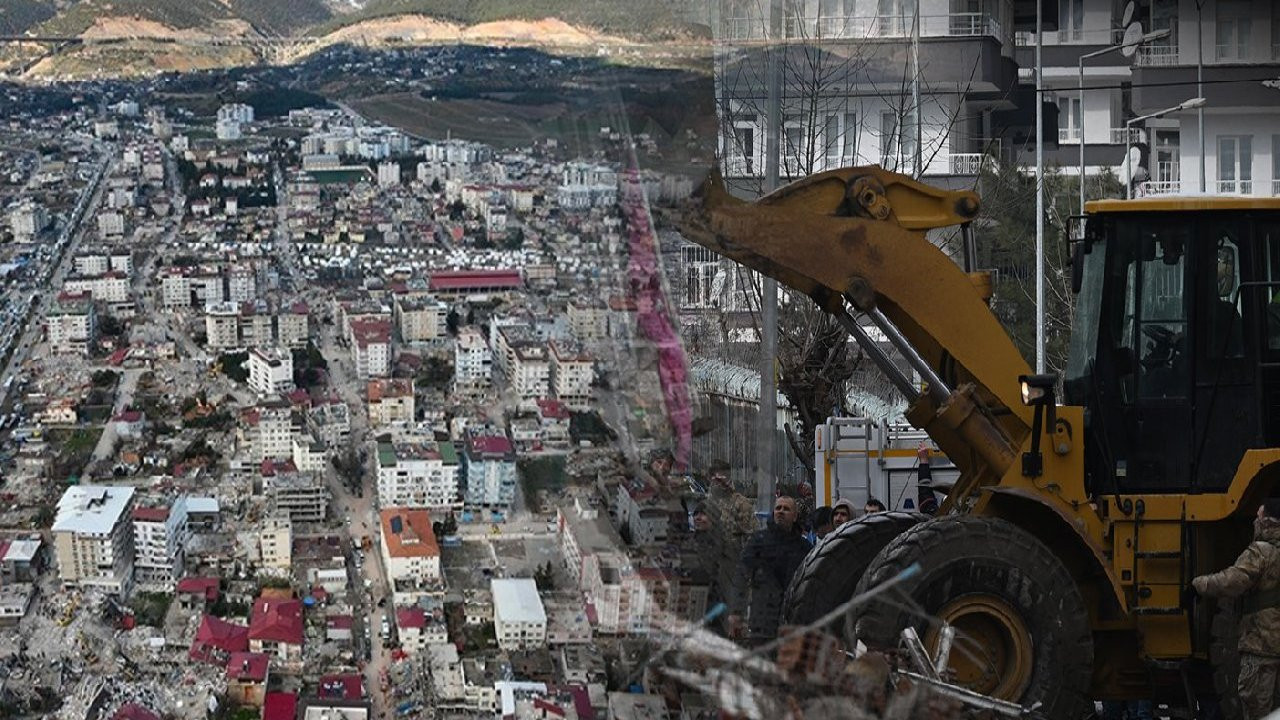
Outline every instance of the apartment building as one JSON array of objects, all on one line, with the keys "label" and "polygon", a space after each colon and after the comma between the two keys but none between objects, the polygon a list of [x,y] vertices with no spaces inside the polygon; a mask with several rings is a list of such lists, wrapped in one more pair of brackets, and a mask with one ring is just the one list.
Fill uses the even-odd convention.
[{"label": "apartment building", "polygon": [[62,290],[69,293],[90,293],[94,301],[105,304],[113,314],[123,317],[132,316],[134,306],[130,291],[129,280],[125,273],[110,271],[103,274],[90,276],[84,275],[75,275],[65,278]]},{"label": "apartment building", "polygon": [[[1013,109],[1012,90],[1017,83],[1012,0],[920,0],[919,73],[912,70],[910,46],[914,30],[914,4],[907,0],[800,0],[788,4],[779,23],[784,46],[780,58],[784,80],[780,107],[781,175],[785,180],[836,167],[873,164],[926,177],[934,185],[971,186],[988,154],[999,154],[996,113]],[[723,171],[730,184],[748,192],[759,192],[764,171],[768,113],[764,47],[768,36],[770,4],[746,0],[722,0],[715,4],[716,88]],[[918,109],[913,97],[913,79],[925,76]]]},{"label": "apartment building", "polygon": [[529,578],[496,578],[491,580],[491,591],[493,599],[495,632],[499,648],[506,651],[536,649],[545,647],[547,642],[547,616],[534,580]]},{"label": "apartment building", "polygon": [[29,199],[24,199],[9,213],[9,222],[16,241],[22,243],[29,243],[49,225],[50,218],[47,210],[44,206]]},{"label": "apartment building", "polygon": [[391,364],[391,324],[389,320],[378,318],[363,319],[355,317],[349,321],[349,341],[357,376],[362,379],[390,376]]},{"label": "apartment building", "polygon": [[[1138,124],[1133,179],[1137,195],[1149,195],[1204,192],[1212,194],[1272,196],[1280,189],[1280,90],[1261,80],[1280,78],[1280,8],[1275,3],[1226,0],[1202,3],[1199,11],[1195,0],[1153,0],[1146,16],[1150,27],[1171,30],[1170,37],[1138,50],[1132,72],[1131,116],[1160,112],[1197,96],[1206,99],[1203,109],[1176,112]],[[1199,62],[1203,63],[1203,90],[1195,85]],[[1204,147],[1200,145],[1199,115],[1204,114]],[[1099,1],[1096,13],[1104,15],[1109,6]],[[1086,12],[1096,4],[1090,1],[1085,6]],[[1201,162],[1205,181],[1201,184]]]},{"label": "apartment building", "polygon": [[369,422],[372,427],[376,427],[400,423],[412,423],[415,418],[414,385],[412,379],[393,379],[379,378],[367,382],[367,398]]},{"label": "apartment building", "polygon": [[521,401],[529,402],[550,396],[551,365],[547,345],[531,342],[520,342],[512,345],[509,379],[512,388]]},{"label": "apartment building", "polygon": [[592,384],[595,378],[593,358],[577,343],[560,340],[552,340],[549,344],[551,382],[555,398],[572,409],[586,409],[590,401],[592,392]]},{"label": "apartment building", "polygon": [[274,470],[263,475],[263,491],[268,498],[275,514],[287,517],[294,523],[323,521],[326,517],[329,498],[328,488],[321,478],[305,473]]},{"label": "apartment building", "polygon": [[460,468],[458,455],[452,442],[441,442],[435,444],[379,443],[377,449],[378,470],[377,481],[379,503],[384,506],[443,509],[457,507],[459,503],[459,488]]},{"label": "apartment building", "polygon": [[227,350],[241,347],[240,343],[239,322],[239,308],[235,303],[229,302],[209,304],[205,309],[205,321],[206,345],[212,350]]},{"label": "apartment building", "polygon": [[273,398],[262,401],[249,415],[250,424],[254,426],[254,460],[258,462],[266,460],[289,459],[293,454],[293,433],[292,408],[288,403],[278,398]]},{"label": "apartment building", "polygon": [[338,398],[330,398],[329,401],[316,403],[306,414],[306,427],[315,438],[329,448],[339,447],[346,443],[351,435],[350,408]]},{"label": "apartment building", "polygon": [[262,563],[263,567],[273,572],[288,573],[292,566],[292,520],[286,515],[276,515],[264,519],[258,533],[258,537]]},{"label": "apartment building", "polygon": [[177,581],[183,576],[185,547],[190,536],[185,499],[181,497],[169,504],[134,507],[131,515],[135,552],[134,568],[135,584],[139,589],[164,592],[172,591]]},{"label": "apartment building", "polygon": [[55,353],[75,353],[87,355],[96,333],[96,313],[91,295],[87,292],[74,293],[63,292],[55,299],[45,317],[46,332],[50,350]]},{"label": "apartment building", "polygon": [[576,298],[569,302],[566,313],[571,331],[575,339],[584,343],[599,341],[608,338],[608,310],[605,304],[599,299]]},{"label": "apartment building", "polygon": [[306,303],[296,302],[277,313],[277,330],[278,340],[281,345],[293,349],[305,347],[310,337],[309,320],[309,308]]},{"label": "apartment building", "polygon": [[249,351],[248,364],[249,373],[248,384],[260,397],[275,395],[286,395],[294,390],[293,360],[291,351],[285,348],[273,347],[256,347]]},{"label": "apartment building", "polygon": [[479,328],[471,325],[460,328],[455,344],[454,361],[454,392],[465,393],[474,392],[489,387],[492,381],[493,355],[489,346]]},{"label": "apartment building", "polygon": [[125,597],[131,592],[133,581],[134,542],[131,515],[134,503],[134,489],[130,487],[113,487],[93,485],[70,486],[58,501],[55,519],[51,529],[60,578],[64,586],[95,588]]},{"label": "apartment building", "polygon": [[397,296],[394,303],[394,316],[401,340],[406,343],[423,343],[438,340],[446,335],[446,324],[448,312],[448,306],[441,302],[428,297],[417,297]]},{"label": "apartment building", "polygon": [[380,511],[381,532],[380,547],[387,578],[397,596],[403,595],[415,599],[418,592],[428,592],[438,588],[441,580],[440,561],[440,551],[431,524],[430,514],[425,510],[396,507],[386,507]]},{"label": "apartment building", "polygon": [[462,472],[465,484],[464,501],[466,506],[505,509],[514,501],[516,480],[516,457],[511,440],[504,435],[488,434],[468,435],[462,457]]}]

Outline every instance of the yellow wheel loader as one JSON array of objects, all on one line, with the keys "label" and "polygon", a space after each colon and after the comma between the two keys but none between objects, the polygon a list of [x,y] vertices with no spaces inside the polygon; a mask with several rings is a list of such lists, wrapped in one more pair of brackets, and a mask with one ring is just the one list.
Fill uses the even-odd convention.
[{"label": "yellow wheel loader", "polygon": [[[1153,198],[1091,202],[1073,247],[1072,282],[1076,295],[1069,367],[1062,378],[1034,374],[990,309],[991,275],[976,271],[970,223],[979,216],[980,200],[973,192],[939,190],[874,166],[817,173],[749,204],[728,195],[715,175],[700,190],[704,206],[682,224],[686,237],[802,292],[839,321],[910,403],[906,417],[930,436],[960,470],[937,516],[871,515],[846,525],[817,543],[792,581],[786,604],[787,622],[807,623],[918,562],[921,570],[880,599],[854,609],[842,631],[870,646],[894,646],[907,626],[933,647],[945,622],[957,630],[949,661],[954,681],[985,694],[1035,708],[1048,719],[1086,717],[1094,700],[1160,698],[1182,705],[1220,693],[1225,717],[1236,717],[1234,608],[1195,600],[1185,592],[1193,576],[1229,565],[1250,539],[1252,515],[1280,477],[1280,296],[1280,212],[1280,198]],[[959,225],[965,268],[934,246],[925,232]],[[914,372],[906,373],[884,349],[886,343]]]}]

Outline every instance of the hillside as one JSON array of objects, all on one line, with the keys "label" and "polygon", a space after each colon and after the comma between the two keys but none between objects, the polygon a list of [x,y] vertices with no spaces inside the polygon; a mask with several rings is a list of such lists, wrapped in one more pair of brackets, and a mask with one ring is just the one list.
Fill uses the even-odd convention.
[{"label": "hillside", "polygon": [[0,5],[0,34],[19,34],[54,16],[56,10],[51,3],[38,0],[4,0]]},{"label": "hillside", "polygon": [[503,20],[535,20],[554,17],[567,23],[627,37],[634,40],[655,40],[704,35],[705,28],[699,29],[690,22],[690,8],[700,4],[690,0],[370,0],[363,10],[344,15],[317,29],[315,34],[322,34],[338,27],[377,18],[400,15],[426,15],[464,25],[473,25]]},{"label": "hillside", "polygon": [[[289,35],[301,33],[318,24],[329,21],[333,16],[325,0],[79,0],[36,27],[43,33],[78,35],[94,25],[97,21],[108,18],[138,18],[178,30],[203,28],[215,22],[232,20],[241,21],[268,35]],[[5,7],[12,2],[37,6],[48,15],[53,5],[49,0],[4,0]]]}]

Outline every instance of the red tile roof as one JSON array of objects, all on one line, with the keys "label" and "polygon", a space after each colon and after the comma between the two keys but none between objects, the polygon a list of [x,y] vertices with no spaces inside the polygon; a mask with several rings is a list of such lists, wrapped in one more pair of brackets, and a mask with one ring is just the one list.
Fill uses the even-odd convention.
[{"label": "red tile roof", "polygon": [[269,656],[262,653],[238,652],[231,655],[226,668],[228,680],[234,680],[260,682],[266,682],[269,664]]},{"label": "red tile roof", "polygon": [[358,700],[364,696],[362,677],[357,674],[346,674],[342,675],[329,675],[321,677],[317,693],[320,698],[325,699]]},{"label": "red tile roof", "polygon": [[247,639],[296,645],[302,645],[304,637],[302,610],[302,603],[295,599],[284,600],[260,597],[254,603]]},{"label": "red tile roof", "polygon": [[293,693],[275,692],[270,692],[265,695],[262,713],[262,720],[295,720],[297,708],[297,695]]},{"label": "red tile roof", "polygon": [[410,628],[421,629],[425,627],[426,623],[426,618],[425,611],[420,607],[402,607],[396,609],[396,624],[398,628]]},{"label": "red tile roof", "polygon": [[429,278],[429,288],[434,291],[443,290],[493,289],[508,289],[521,287],[522,281],[519,270],[461,270],[459,271],[438,271],[431,274]]},{"label": "red tile roof", "polygon": [[122,705],[112,717],[112,720],[161,720],[159,715],[133,702],[129,702]]},{"label": "red tile roof", "polygon": [[478,436],[470,438],[469,445],[473,453],[488,455],[506,455],[511,453],[513,449],[511,442],[506,436],[489,435],[487,436]]},{"label": "red tile roof", "polygon": [[133,521],[154,522],[164,522],[168,519],[169,513],[169,508],[165,507],[138,507],[133,509],[132,514]]},{"label": "red tile roof", "polygon": [[336,629],[352,629],[353,625],[353,617],[350,615],[332,615],[327,617],[327,623],[329,628]]},{"label": "red tile roof", "polygon": [[[395,558],[439,556],[440,552],[432,527],[429,513],[425,510],[393,507],[380,510],[383,542],[387,545],[388,556]],[[394,529],[398,524],[399,532]]]},{"label": "red tile roof", "polygon": [[207,601],[214,601],[218,599],[220,583],[219,579],[214,577],[188,577],[178,581],[175,590],[176,594],[191,594],[204,595]]},{"label": "red tile roof", "polygon": [[559,400],[543,398],[537,400],[537,404],[542,417],[546,418],[561,419],[570,419],[570,410]]},{"label": "red tile roof", "polygon": [[248,651],[249,633],[247,628],[227,622],[207,613],[203,618],[189,652],[189,658],[196,661],[222,664],[231,653]]}]

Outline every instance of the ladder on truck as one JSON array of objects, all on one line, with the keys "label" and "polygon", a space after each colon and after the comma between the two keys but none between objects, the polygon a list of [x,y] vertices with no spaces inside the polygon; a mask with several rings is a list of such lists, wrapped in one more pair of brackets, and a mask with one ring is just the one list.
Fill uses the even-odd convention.
[{"label": "ladder on truck", "polygon": [[829,417],[815,432],[815,500],[817,505],[831,505],[839,499],[848,498],[859,510],[870,497],[880,500],[890,510],[911,510],[917,507],[917,449],[922,441],[929,444],[931,469],[935,486],[950,486],[960,473],[946,456],[937,450],[924,432],[904,423],[895,423],[863,417]]}]

